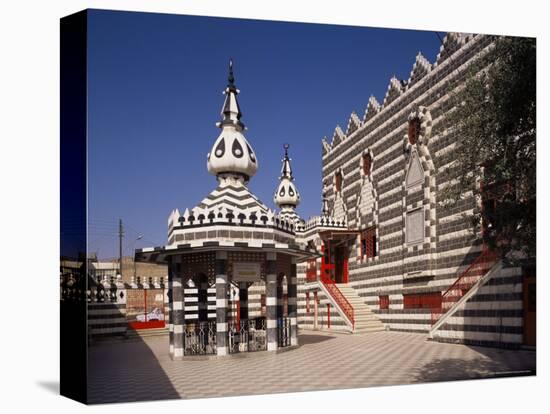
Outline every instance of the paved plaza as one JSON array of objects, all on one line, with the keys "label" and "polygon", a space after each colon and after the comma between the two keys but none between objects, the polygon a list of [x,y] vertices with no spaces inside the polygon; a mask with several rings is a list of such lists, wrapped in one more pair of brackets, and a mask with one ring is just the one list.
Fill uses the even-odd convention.
[{"label": "paved plaza", "polygon": [[536,367],[535,352],[526,350],[508,350],[439,343],[426,340],[426,335],[394,332],[379,332],[355,335],[332,334],[309,331],[300,331],[298,348],[282,352],[260,352],[220,357],[190,357],[183,361],[171,361],[168,352],[168,336],[161,336],[132,340],[97,343],[89,348],[90,386],[90,403],[101,403],[179,398],[199,398],[351,388],[505,376],[534,374]]}]

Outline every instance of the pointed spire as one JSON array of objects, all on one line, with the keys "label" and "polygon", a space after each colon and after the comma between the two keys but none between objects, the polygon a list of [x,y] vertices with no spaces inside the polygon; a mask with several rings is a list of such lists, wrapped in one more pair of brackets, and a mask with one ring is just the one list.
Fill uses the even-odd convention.
[{"label": "pointed spire", "polygon": [[227,87],[230,88],[235,88],[234,81],[235,81],[233,71],[233,61],[230,57],[229,64],[228,84]]},{"label": "pointed spire", "polygon": [[281,161],[283,162],[281,171],[282,177],[280,178],[284,177],[288,178],[293,181],[292,173],[292,169],[290,164],[290,160],[288,156],[288,152],[289,144],[284,144],[285,154],[284,159]]},{"label": "pointed spire", "polygon": [[228,79],[228,83],[224,93],[226,95],[222,109],[221,114],[223,118],[221,122],[216,125],[221,128],[226,125],[230,125],[234,126],[241,131],[245,129],[245,125],[240,119],[242,115],[238,101],[236,96],[241,92],[236,88],[233,70],[233,61],[231,58],[229,62]]}]

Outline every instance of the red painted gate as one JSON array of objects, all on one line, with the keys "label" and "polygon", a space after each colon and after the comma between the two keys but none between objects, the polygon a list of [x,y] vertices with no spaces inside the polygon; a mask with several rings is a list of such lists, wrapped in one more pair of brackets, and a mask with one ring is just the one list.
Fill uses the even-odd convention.
[{"label": "red painted gate", "polygon": [[165,328],[164,299],[164,289],[127,289],[126,315],[129,327],[133,329]]}]

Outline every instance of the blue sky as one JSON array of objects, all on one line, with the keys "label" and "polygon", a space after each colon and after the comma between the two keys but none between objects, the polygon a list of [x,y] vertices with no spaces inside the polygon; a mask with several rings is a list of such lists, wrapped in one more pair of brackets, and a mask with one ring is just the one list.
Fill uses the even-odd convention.
[{"label": "blue sky", "polygon": [[[321,199],[321,138],[326,135],[330,139],[337,124],[345,130],[350,113],[354,110],[362,117],[371,93],[382,103],[391,75],[407,80],[419,50],[433,64],[441,43],[434,32],[218,18],[92,10],[89,19],[88,79],[89,101],[88,141],[89,189],[89,249],[103,258],[118,256],[117,221],[121,217],[126,227],[124,250],[129,255],[133,248],[166,244],[167,216],[173,208],[194,208],[216,185],[216,179],[206,170],[206,156],[219,133],[215,125],[220,116],[229,58],[233,57],[236,83],[241,92],[239,101],[248,130],[245,134],[258,156],[260,168],[248,186],[262,201],[273,208],[272,196],[278,181],[284,143],[289,143],[294,175],[302,200],[297,212],[304,218],[319,214]],[[137,235],[143,235],[143,239],[136,242]]]}]

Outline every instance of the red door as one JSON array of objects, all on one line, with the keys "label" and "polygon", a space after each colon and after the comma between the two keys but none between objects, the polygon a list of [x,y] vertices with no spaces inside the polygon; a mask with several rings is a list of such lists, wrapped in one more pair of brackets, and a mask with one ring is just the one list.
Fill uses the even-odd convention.
[{"label": "red door", "polygon": [[348,283],[348,262],[346,252],[347,254],[347,249],[345,245],[338,245],[334,250],[334,271],[335,277],[334,279],[336,283]]}]

